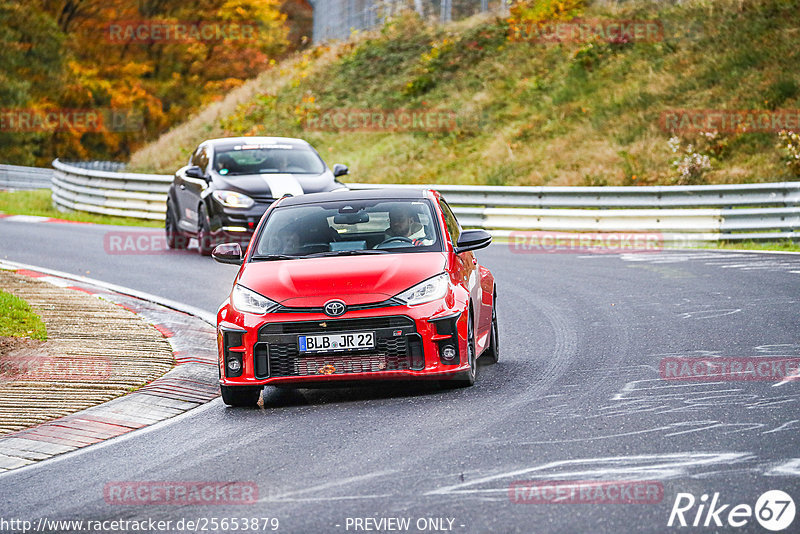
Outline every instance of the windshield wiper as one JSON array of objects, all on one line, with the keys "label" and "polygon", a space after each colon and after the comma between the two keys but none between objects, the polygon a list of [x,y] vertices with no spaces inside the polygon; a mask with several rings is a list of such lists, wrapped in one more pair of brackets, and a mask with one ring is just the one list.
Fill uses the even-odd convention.
[{"label": "windshield wiper", "polygon": [[252,260],[270,261],[275,260],[291,260],[300,258],[303,256],[298,256],[282,254],[269,254],[267,255],[257,255],[252,257]]},{"label": "windshield wiper", "polygon": [[333,251],[329,251],[313,253],[303,257],[312,257],[335,256],[355,255],[374,254],[384,254],[389,251],[377,249],[361,249],[359,250],[351,250]]}]

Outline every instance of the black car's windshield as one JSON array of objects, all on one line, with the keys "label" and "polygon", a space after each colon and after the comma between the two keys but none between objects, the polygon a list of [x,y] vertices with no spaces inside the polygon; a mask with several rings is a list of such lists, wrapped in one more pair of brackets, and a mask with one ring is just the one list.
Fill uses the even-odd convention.
[{"label": "black car's windshield", "polygon": [[399,252],[442,251],[442,246],[437,225],[429,200],[383,200],[327,202],[321,204],[278,207],[270,215],[258,237],[253,259],[279,259],[286,256],[299,257],[311,257]]},{"label": "black car's windshield", "polygon": [[255,144],[253,145],[237,145],[232,147],[217,149],[214,158],[214,169],[223,176],[290,173],[301,174],[320,174],[325,170],[324,163],[314,151],[305,147],[288,144]]}]

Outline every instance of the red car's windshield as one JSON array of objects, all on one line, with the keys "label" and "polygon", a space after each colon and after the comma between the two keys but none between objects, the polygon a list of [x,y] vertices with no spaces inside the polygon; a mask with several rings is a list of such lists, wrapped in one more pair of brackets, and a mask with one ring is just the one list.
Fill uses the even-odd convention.
[{"label": "red car's windshield", "polygon": [[361,254],[397,252],[442,251],[438,227],[430,203],[426,200],[360,200],[353,201],[330,202],[322,204],[278,207],[270,215],[258,237],[253,258],[258,259],[273,258],[277,256],[301,257],[327,255]]}]

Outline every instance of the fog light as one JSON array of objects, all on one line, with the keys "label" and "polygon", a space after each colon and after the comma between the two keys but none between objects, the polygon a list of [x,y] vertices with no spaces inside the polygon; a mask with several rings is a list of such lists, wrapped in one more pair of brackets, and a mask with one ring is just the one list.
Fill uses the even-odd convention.
[{"label": "fog light", "polygon": [[447,361],[451,361],[455,359],[457,355],[455,348],[451,345],[447,345],[442,348],[441,354],[443,359]]},{"label": "fog light", "polygon": [[229,358],[227,364],[228,368],[232,373],[236,373],[240,371],[241,369],[241,365],[240,361],[236,358]]}]

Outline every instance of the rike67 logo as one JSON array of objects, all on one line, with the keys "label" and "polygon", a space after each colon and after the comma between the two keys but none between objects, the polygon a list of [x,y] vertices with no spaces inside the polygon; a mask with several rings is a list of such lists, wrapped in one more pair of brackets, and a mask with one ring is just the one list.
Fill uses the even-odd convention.
[{"label": "rike67 logo", "polygon": [[776,532],[785,530],[794,522],[796,510],[794,501],[791,496],[781,490],[771,490],[762,494],[757,500],[753,508],[748,504],[733,505],[720,503],[720,494],[715,492],[709,503],[709,495],[703,494],[698,500],[691,493],[678,493],[670,514],[667,526],[689,527],[743,527],[752,521],[753,517],[765,529]]}]

